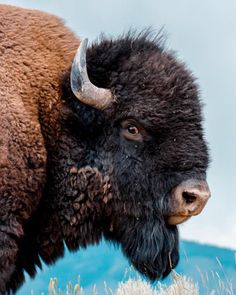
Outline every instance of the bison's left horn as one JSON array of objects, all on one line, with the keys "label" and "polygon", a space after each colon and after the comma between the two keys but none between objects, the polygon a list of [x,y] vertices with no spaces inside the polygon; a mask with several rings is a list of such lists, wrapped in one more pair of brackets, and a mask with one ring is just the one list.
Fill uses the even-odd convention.
[{"label": "bison's left horn", "polygon": [[74,59],[72,65],[70,79],[71,84],[71,88],[75,96],[83,103],[98,109],[105,109],[112,104],[112,94],[109,89],[99,88],[92,84],[88,78],[86,62],[86,51],[87,47],[88,39],[81,40],[81,42]]}]

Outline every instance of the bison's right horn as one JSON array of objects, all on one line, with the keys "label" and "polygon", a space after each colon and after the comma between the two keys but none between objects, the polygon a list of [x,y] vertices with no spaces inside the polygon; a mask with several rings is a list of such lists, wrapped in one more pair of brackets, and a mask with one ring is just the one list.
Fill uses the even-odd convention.
[{"label": "bison's right horn", "polygon": [[92,84],[88,78],[86,62],[86,51],[87,47],[88,39],[81,40],[81,42],[74,59],[72,65],[70,79],[71,84],[71,88],[75,96],[83,103],[98,109],[102,110],[106,108],[111,105],[112,101],[112,94],[109,89],[99,88]]}]

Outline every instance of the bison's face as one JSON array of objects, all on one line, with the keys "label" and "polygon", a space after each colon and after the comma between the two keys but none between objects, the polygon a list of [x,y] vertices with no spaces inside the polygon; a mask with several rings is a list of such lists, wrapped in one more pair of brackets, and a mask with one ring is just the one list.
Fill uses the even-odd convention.
[{"label": "bison's face", "polygon": [[[201,107],[198,97],[197,88],[191,75],[172,55],[164,52],[154,44],[146,42],[146,52],[144,41],[138,39],[125,46],[131,46],[131,52],[128,57],[117,54],[117,44],[105,42],[98,46],[91,49],[88,56],[89,75],[94,84],[108,88],[111,94],[103,94],[112,101],[100,110],[86,109],[83,116],[84,121],[92,135],[89,143],[92,150],[87,164],[98,167],[102,173],[109,176],[112,189],[112,199],[104,206],[103,231],[105,237],[120,244],[125,254],[138,270],[153,280],[159,277],[165,277],[178,262],[178,234],[176,225],[201,212],[209,196],[209,191],[205,180],[208,163],[208,156],[207,149],[203,136],[201,121]],[[111,67],[108,77],[106,68],[105,74],[97,64],[101,62],[108,63],[102,54],[99,60],[97,56],[103,46],[107,51],[108,56],[116,53],[118,61],[116,66]],[[101,77],[106,81],[102,86]],[[97,73],[96,67],[100,68]],[[140,45],[142,49],[138,50]]]}]

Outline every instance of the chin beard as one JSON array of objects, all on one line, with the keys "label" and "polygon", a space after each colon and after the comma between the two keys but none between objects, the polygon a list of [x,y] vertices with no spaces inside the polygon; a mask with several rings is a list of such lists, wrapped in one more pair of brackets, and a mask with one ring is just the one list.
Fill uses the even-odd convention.
[{"label": "chin beard", "polygon": [[154,281],[160,278],[165,278],[177,264],[179,259],[179,253],[178,248],[179,244],[178,231],[176,226],[172,226],[166,225],[164,221],[156,219],[144,220],[137,220],[137,219],[125,216],[116,216],[115,221],[111,223],[110,228],[105,229],[104,234],[106,239],[121,245],[122,250],[124,254],[135,268],[139,272],[144,275],[152,281]]}]

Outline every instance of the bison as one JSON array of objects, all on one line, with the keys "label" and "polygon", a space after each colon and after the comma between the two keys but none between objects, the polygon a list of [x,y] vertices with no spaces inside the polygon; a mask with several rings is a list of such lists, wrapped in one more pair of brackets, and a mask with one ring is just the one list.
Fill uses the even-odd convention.
[{"label": "bison", "polygon": [[98,243],[103,238],[120,246],[124,254],[135,268],[151,280],[166,277],[178,262],[178,224],[201,212],[210,195],[206,180],[206,172],[209,160],[207,145],[203,133],[201,103],[197,84],[192,74],[185,65],[176,58],[175,54],[165,48],[162,37],[154,36],[146,30],[138,34],[130,32],[116,39],[102,37],[87,49],[87,40],[80,41],[57,17],[41,12],[1,4],[0,12],[0,294],[14,293],[24,280],[24,272],[35,277],[37,267],[41,267],[41,260],[48,264],[53,263],[64,254],[65,245],[72,251]]}]

